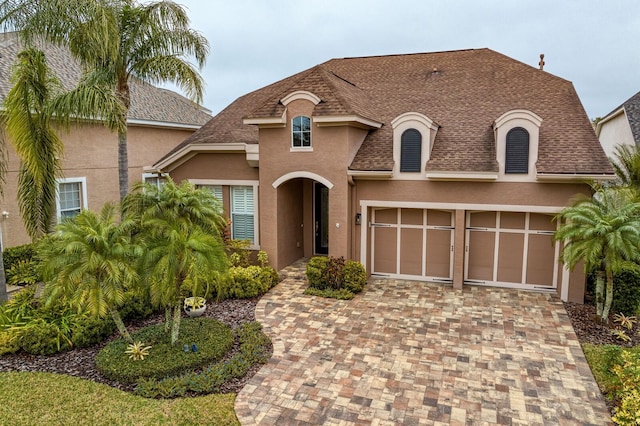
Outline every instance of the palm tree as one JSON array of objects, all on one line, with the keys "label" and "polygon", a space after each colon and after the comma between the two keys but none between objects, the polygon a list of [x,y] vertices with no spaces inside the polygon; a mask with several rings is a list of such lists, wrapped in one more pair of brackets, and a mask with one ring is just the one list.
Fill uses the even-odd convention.
[{"label": "palm tree", "polygon": [[640,148],[636,145],[631,146],[627,145],[618,145],[615,150],[614,157],[611,161],[615,172],[622,186],[633,187],[636,191],[640,191]]},{"label": "palm tree", "polygon": [[58,225],[55,233],[47,240],[47,244],[42,244],[39,253],[43,260],[43,275],[46,281],[45,293],[50,303],[61,297],[67,297],[71,304],[100,318],[110,314],[123,338],[132,344],[132,340],[117,310],[124,300],[124,293],[138,282],[138,275],[136,271],[136,261],[142,250],[131,244],[130,235],[134,225],[133,221],[126,219],[119,223],[114,220],[116,209],[113,204],[106,204],[99,215],[86,209],[77,216]]},{"label": "palm tree", "polygon": [[21,160],[18,181],[18,204],[28,234],[34,239],[49,232],[56,207],[56,179],[61,176],[60,158],[63,152],[63,145],[59,137],[52,129],[50,108],[52,99],[62,90],[61,85],[47,65],[43,52],[35,49],[28,49],[19,53],[17,62],[14,66],[11,81],[13,85],[4,102],[6,121],[6,132]]},{"label": "palm tree", "polygon": [[596,272],[596,305],[597,315],[602,322],[607,322],[613,296],[613,280],[614,274],[624,269],[633,268],[640,258],[640,202],[636,201],[634,192],[625,188],[601,188],[596,190],[592,198],[580,198],[574,205],[566,208],[555,217],[562,224],[553,237],[565,243],[562,253],[562,261],[572,269],[582,259],[586,272]]},{"label": "palm tree", "polygon": [[188,182],[177,185],[170,179],[160,188],[147,184],[140,184],[123,200],[123,214],[128,218],[138,223],[137,239],[145,248],[141,264],[142,274],[150,286],[151,299],[154,304],[165,308],[166,316],[166,330],[171,330],[171,340],[174,345],[179,335],[183,284],[189,282],[194,290],[217,272],[223,271],[228,266],[222,240],[222,230],[225,223],[219,204],[211,192],[204,189],[197,189]]},{"label": "palm tree", "polygon": [[[98,82],[114,89],[121,106],[121,121],[125,121],[131,103],[130,92],[130,83],[133,78],[152,84],[164,82],[173,82],[197,102],[201,102],[204,83],[198,71],[185,57],[194,57],[200,69],[204,64],[209,48],[207,40],[199,33],[189,28],[189,20],[183,7],[171,1],[160,1],[142,4],[129,0],[0,0],[0,25],[19,31],[25,43],[29,44],[40,37],[57,45],[65,45],[86,70],[86,80]],[[127,131],[124,127],[118,129],[118,159],[120,200],[124,199],[129,189],[128,175]],[[90,118],[100,117],[96,111]]]}]

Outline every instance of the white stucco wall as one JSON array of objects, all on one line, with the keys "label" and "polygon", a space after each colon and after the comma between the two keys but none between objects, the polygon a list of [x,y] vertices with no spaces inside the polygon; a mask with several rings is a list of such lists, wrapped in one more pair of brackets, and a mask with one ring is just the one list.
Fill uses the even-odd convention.
[{"label": "white stucco wall", "polygon": [[630,145],[634,144],[633,136],[625,113],[621,111],[621,113],[601,124],[598,138],[607,156],[611,158],[613,155],[616,146],[623,144]]}]

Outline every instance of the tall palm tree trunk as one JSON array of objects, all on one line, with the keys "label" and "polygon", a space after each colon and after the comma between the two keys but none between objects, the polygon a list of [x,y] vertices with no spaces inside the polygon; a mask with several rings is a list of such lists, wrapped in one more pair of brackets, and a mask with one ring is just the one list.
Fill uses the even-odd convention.
[{"label": "tall palm tree trunk", "polygon": [[595,290],[596,296],[596,314],[598,318],[602,318],[603,309],[604,305],[604,292],[605,282],[604,273],[601,269],[596,272],[596,286]]},{"label": "tall palm tree trunk", "polygon": [[118,131],[118,162],[119,184],[119,190],[120,200],[122,201],[127,194],[129,190],[128,173],[128,159],[127,136],[126,128],[124,131]]},{"label": "tall palm tree trunk", "polygon": [[608,323],[608,319],[611,306],[613,298],[613,271],[608,270],[606,274],[606,292],[605,301],[601,317],[602,322]]}]

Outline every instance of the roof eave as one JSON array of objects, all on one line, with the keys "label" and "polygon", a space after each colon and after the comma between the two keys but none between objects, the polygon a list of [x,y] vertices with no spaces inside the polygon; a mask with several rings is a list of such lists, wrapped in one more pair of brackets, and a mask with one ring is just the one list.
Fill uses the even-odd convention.
[{"label": "roof eave", "polygon": [[382,127],[383,123],[356,115],[342,115],[338,116],[314,116],[312,121],[320,127],[337,126],[342,126],[347,125],[364,128],[365,129],[378,129]]},{"label": "roof eave", "polygon": [[583,183],[591,181],[605,181],[616,180],[616,174],[602,173],[600,174],[596,173],[536,173],[536,180],[542,182],[578,182]]}]

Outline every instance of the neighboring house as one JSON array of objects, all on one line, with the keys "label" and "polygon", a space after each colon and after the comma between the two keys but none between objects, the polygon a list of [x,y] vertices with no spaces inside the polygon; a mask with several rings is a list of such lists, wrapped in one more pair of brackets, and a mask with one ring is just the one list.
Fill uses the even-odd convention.
[{"label": "neighboring house", "polygon": [[232,237],[251,239],[254,248],[266,250],[275,268],[281,268],[302,257],[320,253],[360,260],[371,275],[452,283],[455,289],[467,284],[511,287],[556,292],[564,300],[583,301],[585,279],[580,267],[570,273],[559,262],[560,245],[551,240],[557,225],[552,219],[576,193],[589,193],[588,179],[609,179],[614,176],[572,83],[488,49],[331,60],[239,98],[154,165],[155,169],[216,191],[232,221]]},{"label": "neighboring house", "polygon": [[640,144],[640,91],[602,118],[597,124],[596,129],[596,133],[604,150],[608,157],[614,158],[615,148],[619,145],[636,145]]},{"label": "neighboring house", "polygon": [[[130,185],[144,178],[158,180],[154,175],[145,175],[143,168],[150,165],[159,157],[179,144],[211,118],[206,110],[179,94],[134,80],[131,85],[132,102],[128,117],[128,152]],[[60,179],[56,219],[75,215],[83,209],[99,210],[105,202],[119,200],[118,173],[117,134],[111,132],[100,123],[85,121],[72,126],[70,132],[58,131],[64,143],[65,155],[62,162],[64,176]],[[0,246],[9,247],[30,242],[23,225],[18,208],[16,196],[19,160],[7,140],[9,161],[3,198],[0,202]],[[49,65],[56,73],[66,88],[72,88],[80,76],[81,69],[64,48],[47,47],[45,51]],[[0,34],[0,115],[3,100],[11,88],[9,78],[13,64],[20,47],[14,33]]]}]

